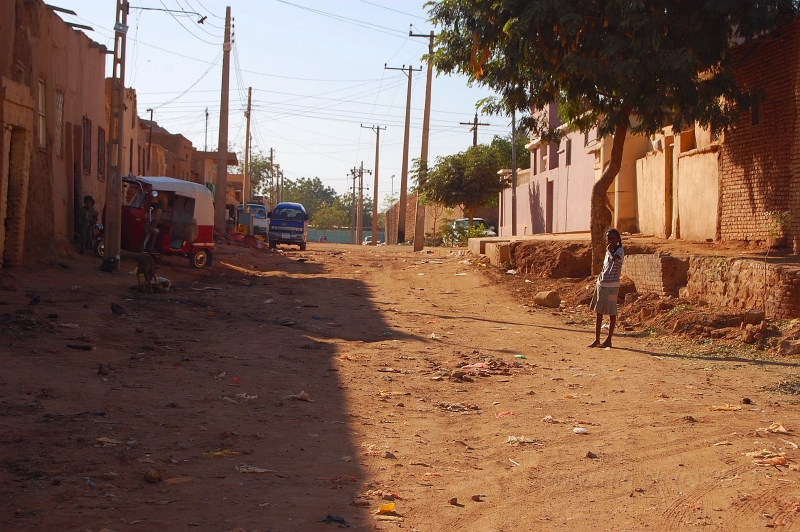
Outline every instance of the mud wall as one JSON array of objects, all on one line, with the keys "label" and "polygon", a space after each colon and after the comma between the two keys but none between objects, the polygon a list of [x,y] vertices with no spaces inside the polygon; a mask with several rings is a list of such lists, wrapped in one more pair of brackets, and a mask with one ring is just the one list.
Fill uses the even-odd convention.
[{"label": "mud wall", "polygon": [[623,264],[622,275],[632,280],[636,287],[637,292],[643,293],[677,297],[679,288],[686,286],[689,267],[689,261],[665,255],[654,254],[626,255]]},{"label": "mud wall", "polygon": [[689,261],[689,271],[687,289],[689,297],[702,299],[715,306],[722,306],[737,309],[764,309],[768,317],[783,319],[800,317],[800,270],[768,263],[765,280],[764,261],[750,259],[707,257],[691,257]]}]

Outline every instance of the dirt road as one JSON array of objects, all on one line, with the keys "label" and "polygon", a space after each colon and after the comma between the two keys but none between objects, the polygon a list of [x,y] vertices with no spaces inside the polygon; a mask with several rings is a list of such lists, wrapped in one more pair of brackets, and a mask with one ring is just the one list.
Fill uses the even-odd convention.
[{"label": "dirt road", "polygon": [[[522,306],[507,289],[460,256],[412,254],[407,248],[313,245],[306,252],[272,253],[222,245],[210,270],[190,270],[185,260],[164,259],[157,273],[173,281],[173,292],[140,295],[134,276],[103,274],[88,256],[3,275],[0,296],[0,529],[42,531],[324,531],[349,524],[352,529],[440,531],[603,530],[679,530],[706,524],[709,530],[800,529],[800,416],[798,398],[764,391],[799,370],[796,359],[753,360],[685,357],[656,351],[647,338],[618,336],[613,350],[586,349],[594,333],[565,323],[564,313]],[[394,512],[376,515],[380,506],[392,502]],[[111,303],[122,306],[124,318],[111,312]],[[126,258],[121,269],[133,270],[134,258]]]}]

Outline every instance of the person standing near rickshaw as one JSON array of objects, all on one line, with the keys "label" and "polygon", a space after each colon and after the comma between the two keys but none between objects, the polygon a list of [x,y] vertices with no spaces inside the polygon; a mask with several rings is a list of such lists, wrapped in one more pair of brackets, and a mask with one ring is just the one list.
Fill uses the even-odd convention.
[{"label": "person standing near rickshaw", "polygon": [[98,211],[94,208],[95,202],[91,195],[84,196],[84,203],[83,208],[79,209],[80,253],[83,254],[87,249],[91,251],[92,247],[93,230],[98,218]]},{"label": "person standing near rickshaw", "polygon": [[158,228],[158,224],[161,218],[163,212],[160,204],[158,201],[154,201],[146,212],[145,235],[144,241],[142,246],[144,251],[152,253],[157,252],[153,247],[160,231]]}]

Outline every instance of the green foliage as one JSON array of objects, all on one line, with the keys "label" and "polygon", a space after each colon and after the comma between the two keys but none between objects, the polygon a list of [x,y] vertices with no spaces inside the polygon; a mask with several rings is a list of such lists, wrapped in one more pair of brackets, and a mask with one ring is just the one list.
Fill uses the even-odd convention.
[{"label": "green foliage", "polygon": [[[628,124],[634,132],[653,134],[667,124],[679,129],[696,121],[704,126],[723,127],[736,120],[736,103],[747,107],[753,100],[736,85],[732,72],[733,58],[730,49],[736,39],[752,39],[795,17],[796,0],[713,0],[707,1],[663,0],[623,2],[616,0],[554,0],[542,1],[442,0],[427,3],[431,19],[440,29],[433,61],[440,72],[466,74],[470,81],[497,91],[502,106],[512,105],[524,113],[531,109],[541,109],[551,102],[562,102],[561,112],[570,124],[583,132],[598,124],[602,135],[612,133],[621,116],[627,123],[630,110],[636,110],[637,122]],[[529,116],[525,124],[542,134],[554,134],[545,123]]]},{"label": "green foliage", "polygon": [[[530,155],[530,151],[525,147],[528,141],[527,135],[518,133],[516,139],[517,169],[529,169],[531,160]],[[512,160],[512,145],[510,137],[505,137],[495,136],[490,145],[501,153],[503,160],[503,167],[510,169]]]},{"label": "green foliage", "polygon": [[780,238],[789,227],[793,219],[791,215],[790,211],[768,211],[764,213],[765,220],[762,225],[768,232],[770,238]]},{"label": "green foliage", "polygon": [[[249,165],[249,171],[251,180],[252,188],[254,195],[263,195],[268,188],[270,176],[270,162],[269,157],[265,156],[262,152],[258,151],[251,154]],[[239,158],[240,164],[238,168],[239,173],[244,174],[244,155],[240,153]]]},{"label": "green foliage", "polygon": [[438,237],[444,245],[451,246],[465,245],[469,238],[475,238],[482,237],[487,227],[482,223],[475,227],[471,225],[462,225],[454,224],[455,220],[444,218],[438,232]]},{"label": "green foliage", "polygon": [[350,217],[349,204],[346,205],[342,203],[341,199],[337,197],[330,205],[326,204],[322,204],[316,211],[313,217],[310,217],[310,225],[315,228],[325,231],[337,228],[350,227]]},{"label": "green foliage", "polygon": [[332,205],[337,196],[336,190],[331,187],[325,186],[319,178],[316,177],[312,179],[308,178],[301,178],[297,180],[285,179],[282,196],[283,201],[300,203],[305,207],[310,219],[313,219],[318,209],[323,205]]},{"label": "green foliage", "polygon": [[[365,194],[363,197],[363,228],[371,228],[372,222],[373,198]],[[352,192],[342,194],[341,199],[342,204],[348,209],[348,213],[350,213],[350,206],[352,203]],[[356,200],[358,199],[358,195],[356,193]],[[350,223],[348,220],[348,226]]]},{"label": "green foliage", "polygon": [[449,208],[460,206],[465,212],[472,213],[476,208],[495,201],[498,193],[509,186],[508,178],[498,176],[497,172],[505,166],[503,153],[497,145],[479,145],[453,155],[437,157],[433,168],[428,171],[426,182],[419,187],[424,201],[430,203],[437,203]]}]

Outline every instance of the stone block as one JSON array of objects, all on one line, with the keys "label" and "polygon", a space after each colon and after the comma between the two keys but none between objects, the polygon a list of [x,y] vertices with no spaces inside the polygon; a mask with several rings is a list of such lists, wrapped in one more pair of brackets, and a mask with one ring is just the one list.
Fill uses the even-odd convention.
[{"label": "stone block", "polygon": [[508,240],[500,239],[496,237],[482,237],[480,238],[472,238],[468,239],[467,247],[470,252],[475,256],[486,254],[486,244],[492,242],[498,243],[499,242],[511,242]]},{"label": "stone block", "polygon": [[753,309],[745,312],[743,316],[744,322],[748,324],[759,324],[764,320],[765,316],[765,311],[757,309]]},{"label": "stone block", "polygon": [[534,297],[534,303],[540,306],[552,308],[558,308],[560,305],[561,299],[559,295],[556,291],[545,291],[537,293]]},{"label": "stone block", "polygon": [[500,267],[510,262],[510,243],[494,242],[487,242],[485,246],[485,254],[488,258],[491,265]]}]

